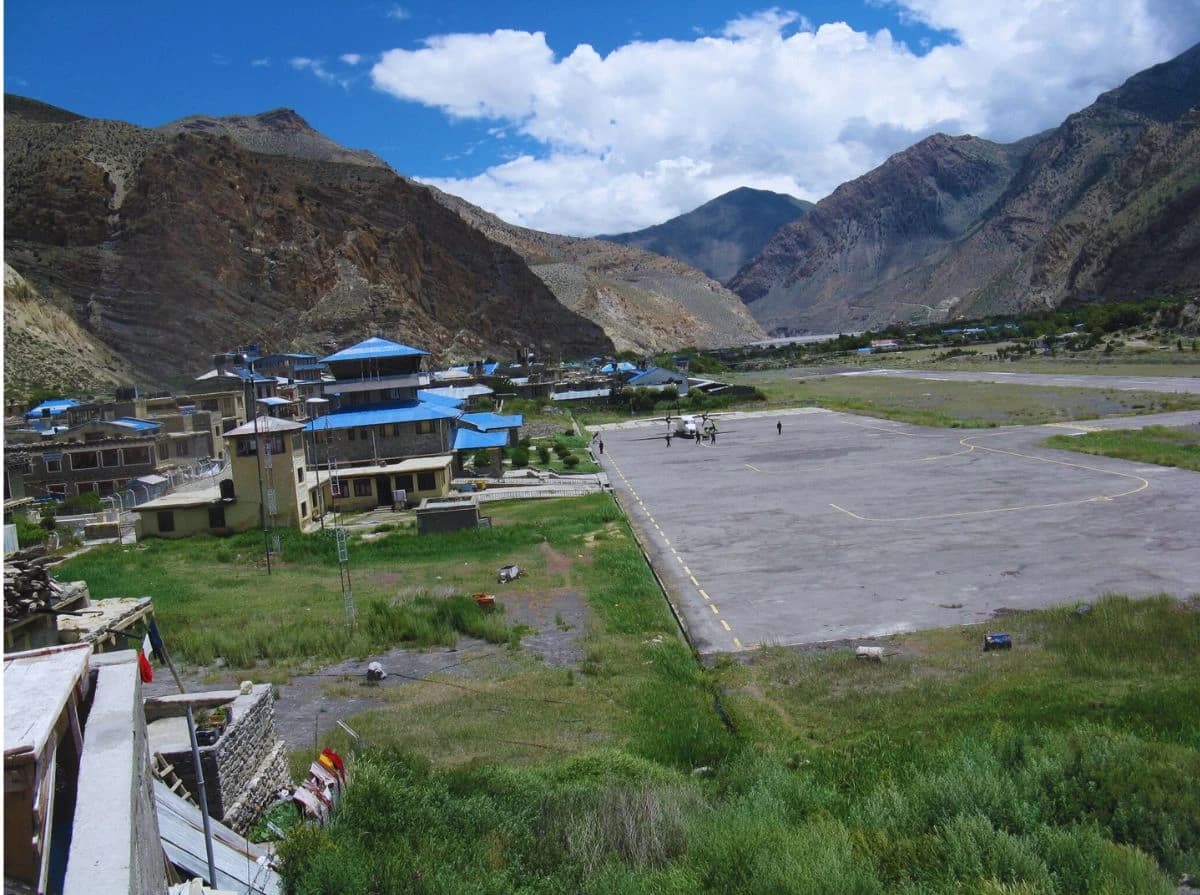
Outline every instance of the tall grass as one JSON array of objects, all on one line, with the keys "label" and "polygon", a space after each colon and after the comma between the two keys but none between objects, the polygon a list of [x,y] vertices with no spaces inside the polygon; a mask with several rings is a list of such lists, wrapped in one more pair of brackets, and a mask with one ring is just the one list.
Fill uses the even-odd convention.
[{"label": "tall grass", "polygon": [[1042,442],[1046,446],[1061,449],[1200,471],[1200,433],[1190,430],[1157,426],[1149,426],[1136,430],[1116,430],[1086,433],[1078,436],[1053,436]]}]

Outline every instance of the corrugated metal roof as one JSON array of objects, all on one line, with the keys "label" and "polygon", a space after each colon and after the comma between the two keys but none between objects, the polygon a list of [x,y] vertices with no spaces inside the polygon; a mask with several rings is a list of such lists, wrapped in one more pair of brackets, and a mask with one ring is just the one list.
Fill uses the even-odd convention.
[{"label": "corrugated metal roof", "polygon": [[472,397],[483,396],[494,394],[494,390],[485,385],[478,384],[465,386],[445,386],[418,390],[418,398],[428,398],[434,396],[441,396],[459,399],[468,399]]},{"label": "corrugated metal roof", "polygon": [[465,398],[452,396],[434,392],[435,391],[422,389],[417,392],[419,400],[454,408],[461,408],[465,403]]},{"label": "corrugated metal roof", "polygon": [[365,340],[322,359],[322,363],[392,357],[419,356],[426,356],[428,352],[399,343],[376,337]]},{"label": "corrugated metal roof", "polygon": [[591,398],[606,397],[610,395],[612,389],[606,388],[589,390],[567,391],[555,393],[550,396],[552,400],[559,401],[579,400]]},{"label": "corrugated metal roof", "polygon": [[43,410],[49,410],[51,416],[55,416],[64,412],[71,407],[79,406],[79,402],[68,398],[60,399],[49,399],[42,402],[38,405],[27,412],[25,416],[27,419],[41,416]]},{"label": "corrugated metal roof", "polygon": [[111,424],[128,428],[138,431],[152,431],[161,428],[161,423],[154,422],[130,417],[124,417],[109,421]]},{"label": "corrugated metal roof", "polygon": [[271,396],[263,398],[257,399],[258,403],[269,406],[278,406],[290,404],[296,402],[277,396]]},{"label": "corrugated metal roof", "polygon": [[475,450],[485,448],[501,448],[507,445],[509,436],[507,430],[499,430],[492,432],[482,432],[469,429],[458,429],[455,435],[454,450],[458,451],[467,450]]},{"label": "corrugated metal roof", "polygon": [[461,421],[466,423],[481,431],[488,431],[498,429],[508,429],[523,426],[523,414],[505,415],[483,412],[462,414]]},{"label": "corrugated metal roof", "polygon": [[327,415],[311,421],[305,426],[306,431],[323,431],[329,429],[338,429],[379,425],[391,423],[405,423],[457,418],[460,412],[450,407],[429,402],[411,402],[411,403],[376,406],[364,405],[352,410],[341,411]]}]

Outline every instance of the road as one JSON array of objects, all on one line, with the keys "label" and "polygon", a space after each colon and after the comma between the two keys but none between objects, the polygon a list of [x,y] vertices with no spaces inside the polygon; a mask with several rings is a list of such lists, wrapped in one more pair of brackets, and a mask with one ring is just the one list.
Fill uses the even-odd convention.
[{"label": "road", "polygon": [[1143,377],[1073,374],[1053,374],[977,371],[927,371],[882,368],[841,372],[831,375],[895,377],[935,381],[990,382],[1037,386],[1115,389],[1120,390],[1200,394],[1200,378],[1184,377]]},{"label": "road", "polygon": [[710,653],[749,649],[759,644],[800,644],[868,638],[915,629],[984,622],[1003,609],[1028,609],[1075,600],[1094,600],[1106,592],[1191,594],[1200,591],[1200,473],[1040,448],[1047,435],[1151,424],[1200,424],[1200,412],[985,430],[930,429],[808,408],[788,412],[723,415],[716,446],[674,439],[667,448],[661,422],[625,423],[603,430],[606,452],[600,460],[698,649]]}]

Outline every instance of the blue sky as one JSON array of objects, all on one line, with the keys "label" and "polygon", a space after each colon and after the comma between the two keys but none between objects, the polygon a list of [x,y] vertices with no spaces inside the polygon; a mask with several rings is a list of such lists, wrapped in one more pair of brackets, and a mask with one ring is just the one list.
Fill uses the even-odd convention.
[{"label": "blue sky", "polygon": [[741,184],[776,189],[814,200],[938,129],[1012,140],[1053,124],[1137,70],[1174,55],[1200,39],[1200,0],[1030,0],[996,5],[965,0],[881,0],[765,6],[703,0],[688,3],[402,2],[209,2],[204,4],[9,0],[5,5],[5,89],[89,115],[153,126],[192,114],[248,114],[287,105],[340,144],[374,151],[402,173],[437,184],[516,223],[568,233],[613,232],[656,223]]}]

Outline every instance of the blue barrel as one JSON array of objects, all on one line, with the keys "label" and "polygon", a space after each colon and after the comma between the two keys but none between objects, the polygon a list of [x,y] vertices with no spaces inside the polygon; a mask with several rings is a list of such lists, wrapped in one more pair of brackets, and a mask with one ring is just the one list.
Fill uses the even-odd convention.
[{"label": "blue barrel", "polygon": [[984,651],[988,651],[1012,648],[1012,642],[1011,635],[1007,633],[986,633],[985,636],[983,646]]}]

